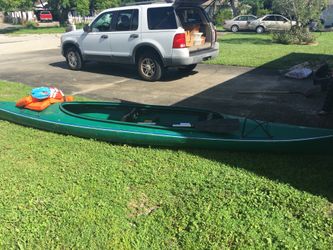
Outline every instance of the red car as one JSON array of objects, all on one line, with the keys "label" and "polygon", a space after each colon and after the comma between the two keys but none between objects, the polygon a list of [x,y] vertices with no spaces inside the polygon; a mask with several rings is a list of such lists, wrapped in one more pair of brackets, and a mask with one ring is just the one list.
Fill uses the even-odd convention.
[{"label": "red car", "polygon": [[40,14],[40,21],[43,22],[51,22],[53,21],[53,17],[51,12],[49,11],[41,11]]}]

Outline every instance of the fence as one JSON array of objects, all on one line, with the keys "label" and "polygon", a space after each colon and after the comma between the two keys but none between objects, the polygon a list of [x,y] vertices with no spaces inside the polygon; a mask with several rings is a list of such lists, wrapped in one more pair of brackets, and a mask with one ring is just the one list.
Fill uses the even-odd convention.
[{"label": "fence", "polygon": [[16,24],[20,24],[24,23],[28,21],[32,21],[36,20],[36,16],[35,16],[33,11],[26,11],[28,12],[20,11],[16,11],[14,12],[7,12],[4,18],[4,21],[8,23]]},{"label": "fence", "polygon": [[96,17],[88,16],[83,17],[79,16],[71,16],[70,14],[69,18],[69,22],[73,24],[89,23]]}]

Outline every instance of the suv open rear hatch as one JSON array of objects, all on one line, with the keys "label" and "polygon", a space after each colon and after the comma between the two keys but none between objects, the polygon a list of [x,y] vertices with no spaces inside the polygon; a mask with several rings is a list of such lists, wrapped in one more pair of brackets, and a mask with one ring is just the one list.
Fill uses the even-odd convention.
[{"label": "suv open rear hatch", "polygon": [[206,0],[196,0],[192,1],[186,0],[175,0],[174,3],[178,19],[185,31],[186,41],[186,47],[188,47],[191,53],[200,50],[209,49],[213,47],[216,39],[215,36],[215,30],[214,26],[211,22],[207,16],[205,12],[200,6],[200,5],[208,1]]}]

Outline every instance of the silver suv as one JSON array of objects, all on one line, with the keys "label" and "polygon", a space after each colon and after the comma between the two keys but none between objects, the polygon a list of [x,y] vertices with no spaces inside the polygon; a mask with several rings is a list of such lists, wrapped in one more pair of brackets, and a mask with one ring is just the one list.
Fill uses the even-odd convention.
[{"label": "silver suv", "polygon": [[86,61],[99,61],[115,63],[132,64],[137,65],[138,73],[144,80],[155,81],[161,78],[165,69],[169,67],[176,67],[186,71],[192,71],[198,63],[216,57],[219,53],[219,46],[215,28],[204,11],[200,6],[205,0],[190,1],[186,0],[177,0],[171,3],[169,0],[163,3],[148,3],[109,9],[102,12],[88,25],[83,30],[73,31],[62,35],[61,40],[62,53],[65,58],[70,69],[80,70]]}]

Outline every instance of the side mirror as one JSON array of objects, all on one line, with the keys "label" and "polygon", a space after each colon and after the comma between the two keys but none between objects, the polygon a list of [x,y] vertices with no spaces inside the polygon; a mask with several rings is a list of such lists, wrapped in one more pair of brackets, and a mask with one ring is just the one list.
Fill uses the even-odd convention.
[{"label": "side mirror", "polygon": [[83,27],[84,32],[88,33],[91,32],[90,26],[87,24]]}]

